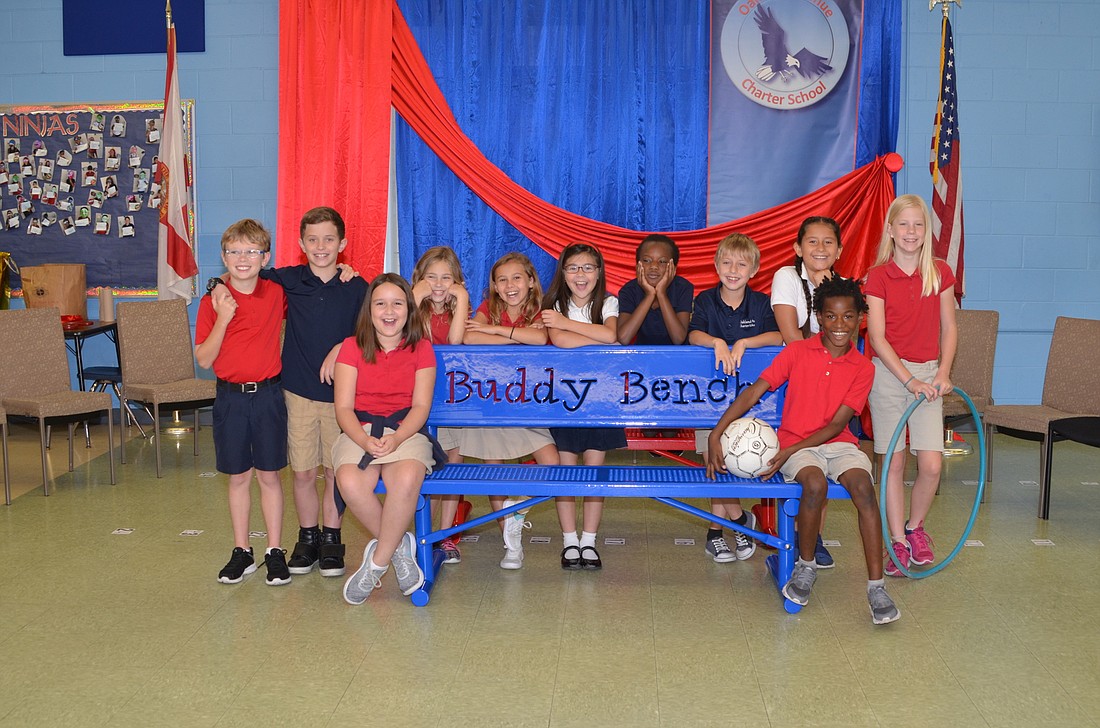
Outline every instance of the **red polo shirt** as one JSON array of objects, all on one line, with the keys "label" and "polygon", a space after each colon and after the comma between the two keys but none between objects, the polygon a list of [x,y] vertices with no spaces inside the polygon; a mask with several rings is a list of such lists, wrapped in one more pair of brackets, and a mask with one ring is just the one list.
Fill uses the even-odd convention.
[{"label": "red polo shirt", "polygon": [[[230,285],[227,286],[237,304],[237,310],[227,326],[221,347],[212,367],[217,377],[235,383],[262,381],[280,374],[282,368],[280,352],[281,347],[280,334],[286,313],[286,297],[282,287],[270,281],[259,279],[253,292],[249,294],[238,291]],[[210,296],[206,295],[201,299],[197,316],[195,338],[196,344],[201,344],[209,335],[217,318]]]},{"label": "red polo shirt", "polygon": [[[874,379],[874,366],[853,346],[843,355],[834,360],[817,335],[809,339],[795,341],[785,347],[759,377],[769,383],[771,392],[789,381],[778,435],[781,447],[791,446],[825,427],[833,418],[842,405],[848,405],[857,415],[863,410]],[[838,435],[828,442],[858,443],[855,437],[846,426]]]},{"label": "red polo shirt", "polygon": [[[938,294],[921,296],[923,281],[918,270],[911,275],[905,274],[892,259],[889,263],[869,269],[863,289],[866,296],[882,299],[885,305],[885,337],[900,358],[914,362],[925,362],[938,360],[940,352],[940,299]],[[950,267],[941,259],[934,261],[940,276],[940,292],[952,289],[955,279]]]},{"label": "red polo shirt", "polygon": [[372,364],[365,361],[356,341],[356,336],[344,340],[338,353],[336,362],[357,368],[357,376],[354,405],[356,410],[369,412],[374,415],[388,416],[400,410],[411,406],[416,374],[420,369],[437,367],[432,345],[423,338],[412,349],[403,345],[389,352],[378,349],[375,354],[376,361]]}]

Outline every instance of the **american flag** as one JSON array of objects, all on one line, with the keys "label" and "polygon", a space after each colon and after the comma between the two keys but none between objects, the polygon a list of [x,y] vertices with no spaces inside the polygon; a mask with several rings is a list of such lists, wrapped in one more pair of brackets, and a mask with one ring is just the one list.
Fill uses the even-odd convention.
[{"label": "american flag", "polygon": [[933,181],[932,212],[933,249],[935,256],[946,260],[956,276],[955,297],[960,304],[964,293],[964,236],[961,169],[961,159],[953,36],[950,22],[946,16],[943,20],[940,65],[940,88],[931,147],[930,169]]}]

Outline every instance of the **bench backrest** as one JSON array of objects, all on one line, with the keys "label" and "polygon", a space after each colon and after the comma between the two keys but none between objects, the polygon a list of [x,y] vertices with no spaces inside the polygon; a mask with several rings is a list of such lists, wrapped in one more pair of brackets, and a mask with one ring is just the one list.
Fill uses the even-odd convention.
[{"label": "bench backrest", "polygon": [[[590,346],[573,349],[514,345],[506,346],[436,346],[437,370],[433,406],[428,422],[431,426],[653,427],[712,428],[739,391],[754,382],[781,348],[769,347],[747,351],[738,374],[728,377],[715,369],[713,351],[695,346]],[[759,417],[774,427],[779,425],[785,387],[766,395],[748,415]]]}]

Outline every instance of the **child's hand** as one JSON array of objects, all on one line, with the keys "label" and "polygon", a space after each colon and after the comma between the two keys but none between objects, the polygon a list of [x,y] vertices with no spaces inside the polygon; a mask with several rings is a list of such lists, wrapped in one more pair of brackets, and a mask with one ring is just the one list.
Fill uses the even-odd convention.
[{"label": "child's hand", "polygon": [[919,397],[923,394],[927,401],[934,401],[939,394],[937,389],[930,383],[917,379],[913,379],[906,387],[908,391],[912,393],[915,397]]},{"label": "child's hand", "polygon": [[[474,318],[466,319],[465,326],[467,331],[475,331],[487,334],[500,334],[501,327],[490,324],[486,322],[482,322]],[[507,333],[508,329],[505,329],[505,336]]]},{"label": "child's hand", "polygon": [[547,309],[540,312],[540,318],[543,324],[546,328],[559,329],[565,329],[565,324],[569,319],[558,311]]},{"label": "child's hand", "polygon": [[339,281],[345,283],[360,275],[353,267],[345,263],[338,263],[337,267],[340,272],[339,277]]},{"label": "child's hand", "polygon": [[780,469],[795,451],[795,448],[783,448],[769,461],[767,469],[759,473],[757,477],[762,480],[769,478],[780,470]]},{"label": "child's hand", "polygon": [[422,279],[412,286],[412,290],[415,304],[419,305],[423,300],[431,295],[431,287],[426,279]]},{"label": "child's hand", "polygon": [[949,378],[949,373],[937,373],[932,382],[932,386],[937,392],[938,396],[945,396],[953,391],[953,385]]},{"label": "child's hand", "polygon": [[666,291],[669,287],[676,274],[676,263],[670,260],[662,276],[658,281],[655,287],[656,293],[660,294]]},{"label": "child's hand", "polygon": [[[731,348],[731,357],[733,358],[735,370],[739,368],[746,350],[744,340],[737,340]],[[733,372],[727,372],[728,375]]]},{"label": "child's hand", "polygon": [[331,350],[322,363],[319,374],[320,382],[327,384],[333,384],[334,378],[335,366],[340,347],[336,346]]},{"label": "child's hand", "polygon": [[227,286],[216,286],[210,295],[213,308],[218,318],[228,321],[234,317],[237,306],[237,302],[229,291]]},{"label": "child's hand", "polygon": [[636,265],[636,278],[644,294],[649,295],[655,294],[656,290],[654,286],[648,282],[647,278],[645,275],[643,263],[639,262]]},{"label": "child's hand", "polygon": [[708,479],[715,479],[716,473],[724,473],[728,472],[725,464],[723,451],[719,444],[715,443],[710,443],[708,437],[708,446],[705,459],[706,465],[706,475]]},{"label": "child's hand", "polygon": [[455,303],[469,303],[469,295],[467,290],[463,284],[457,283],[453,283],[448,291],[449,296],[457,302]]},{"label": "child's hand", "polygon": [[376,458],[387,455],[396,450],[398,444],[397,439],[393,433],[388,433],[375,441],[376,445],[375,449],[371,454]]},{"label": "child's hand", "polygon": [[716,338],[713,344],[715,355],[715,369],[721,369],[727,376],[735,373],[737,366],[737,362],[727,344],[721,339]]}]

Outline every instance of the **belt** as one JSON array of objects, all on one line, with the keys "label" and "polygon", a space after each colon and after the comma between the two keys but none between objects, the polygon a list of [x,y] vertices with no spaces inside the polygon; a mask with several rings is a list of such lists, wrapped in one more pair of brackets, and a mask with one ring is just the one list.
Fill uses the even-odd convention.
[{"label": "belt", "polygon": [[218,378],[216,388],[237,392],[246,393],[254,393],[260,389],[270,386],[279,384],[281,380],[281,376],[275,376],[261,381],[240,383],[232,382]]}]

